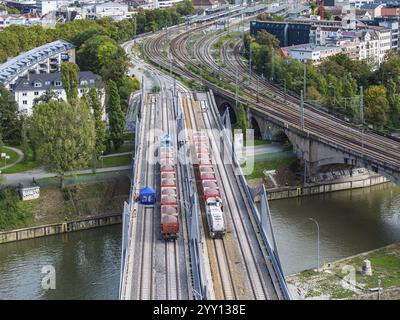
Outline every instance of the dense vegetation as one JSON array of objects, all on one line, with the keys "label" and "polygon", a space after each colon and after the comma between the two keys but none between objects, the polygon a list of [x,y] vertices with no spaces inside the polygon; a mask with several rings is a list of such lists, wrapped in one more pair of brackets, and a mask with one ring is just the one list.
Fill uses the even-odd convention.
[{"label": "dense vegetation", "polygon": [[[100,75],[107,86],[112,81],[118,89],[121,111],[125,112],[127,107],[130,94],[140,87],[138,80],[127,75],[129,60],[119,43],[128,40],[136,34],[158,30],[184,21],[184,15],[194,14],[194,8],[190,0],[186,0],[173,7],[165,9],[144,10],[140,9],[134,18],[115,22],[108,18],[93,20],[84,19],[56,25],[55,28],[44,28],[37,25],[28,27],[13,25],[6,28],[0,33],[0,62],[4,62],[9,58],[49,42],[61,39],[71,42],[76,45],[77,63],[81,71],[89,70]],[[6,143],[18,145],[21,141],[22,119],[18,112],[18,108],[8,91],[0,85],[0,132]],[[45,96],[38,98],[36,102],[49,102],[55,95],[49,92]],[[67,92],[70,86],[75,87],[76,79],[66,76],[68,86]]]},{"label": "dense vegetation", "polygon": [[73,43],[79,47],[87,40],[93,36],[104,35],[117,42],[125,41],[131,38],[136,34],[140,34],[144,32],[153,32],[161,29],[166,26],[174,25],[184,21],[184,15],[194,14],[194,8],[190,0],[187,0],[173,7],[165,9],[144,10],[140,9],[135,18],[115,22],[109,18],[94,20],[87,19],[77,20],[63,24],[58,24],[53,28],[44,28],[38,25],[28,27],[12,25],[4,29],[0,34],[0,62],[6,61],[9,57],[13,57],[24,51],[27,51],[43,44],[59,39],[63,39]]},{"label": "dense vegetation", "polygon": [[5,11],[9,14],[20,14],[20,11],[18,9],[12,8],[2,5],[0,5],[0,11]]},{"label": "dense vegetation", "polygon": [[8,187],[0,190],[0,230],[3,230],[19,228],[24,226],[27,218],[27,214],[24,208],[20,199],[18,191],[16,187]]},{"label": "dense vegetation", "polygon": [[[309,62],[306,62],[307,74],[305,99],[321,105],[334,112],[343,114],[356,122],[360,122],[360,87],[363,87],[364,112],[365,122],[372,124],[375,128],[392,130],[400,127],[400,99],[396,89],[400,87],[400,55],[396,53],[391,53],[386,58],[384,62],[377,68],[365,61],[358,61],[352,60],[344,54],[339,54],[328,58],[318,65],[313,65]],[[245,34],[245,54],[248,58],[251,50],[252,66],[258,73],[282,86],[286,82],[287,89],[298,94],[303,89],[304,71],[304,63],[289,57],[283,57],[278,53],[279,41],[273,36],[264,31],[260,31],[255,38]]]}]

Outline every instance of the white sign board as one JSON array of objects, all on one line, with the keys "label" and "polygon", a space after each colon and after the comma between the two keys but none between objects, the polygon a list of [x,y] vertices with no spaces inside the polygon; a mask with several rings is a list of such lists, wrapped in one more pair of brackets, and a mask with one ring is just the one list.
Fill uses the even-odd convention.
[{"label": "white sign board", "polygon": [[21,188],[20,192],[23,201],[36,199],[39,198],[40,194],[40,187],[38,186],[34,186],[36,187],[31,187]]},{"label": "white sign board", "polygon": [[4,158],[5,156],[6,158],[6,153],[1,153],[0,156]]}]

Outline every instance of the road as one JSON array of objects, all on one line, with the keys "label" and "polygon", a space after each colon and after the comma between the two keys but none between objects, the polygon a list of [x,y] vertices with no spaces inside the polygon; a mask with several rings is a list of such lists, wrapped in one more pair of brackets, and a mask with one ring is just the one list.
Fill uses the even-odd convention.
[{"label": "road", "polygon": [[[52,173],[47,171],[43,168],[38,168],[32,170],[28,172],[9,174],[4,174],[3,176],[6,180],[4,184],[7,185],[18,185],[20,182],[24,185],[29,185],[32,183],[33,179],[38,180],[43,178],[47,178],[56,177],[57,175],[56,173]],[[124,166],[120,166],[107,168],[100,168],[96,169],[96,173],[109,172],[115,172],[120,171],[127,170],[131,169],[132,165],[128,165]],[[84,174],[91,174],[93,173],[92,169],[86,169],[82,170],[70,172],[66,172],[65,176],[79,175]]]}]

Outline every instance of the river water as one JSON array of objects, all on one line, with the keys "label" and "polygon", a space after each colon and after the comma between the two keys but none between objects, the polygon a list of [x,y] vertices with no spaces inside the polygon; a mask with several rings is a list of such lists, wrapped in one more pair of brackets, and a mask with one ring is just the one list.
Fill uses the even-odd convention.
[{"label": "river water", "polygon": [[[285,274],[291,274],[317,265],[317,227],[308,217],[316,218],[320,226],[320,250],[322,259],[330,261],[377,248],[400,240],[400,188],[386,184],[370,188],[346,191],[301,198],[271,201],[270,205],[279,251]],[[0,299],[117,299],[118,291],[120,267],[121,225],[117,225],[67,234],[17,242],[0,245]],[[43,290],[41,283],[45,274],[41,273],[42,266],[53,265],[56,273],[56,290]]]},{"label": "river water", "polygon": [[400,240],[400,187],[394,187],[387,183],[369,188],[350,190],[317,195],[308,197],[271,201],[270,208],[281,261],[285,274],[291,274],[317,266],[318,261],[317,238],[317,225],[308,218],[313,218],[319,223],[320,231],[320,248],[321,262],[335,260],[366,251],[378,248]]},{"label": "river water", "polygon": [[[65,234],[15,242],[0,245],[0,299],[117,299],[120,272],[121,236],[121,225],[110,226]],[[43,267],[48,265],[54,266],[55,274],[55,289],[43,290],[42,285],[42,279],[47,275],[41,272]]]}]

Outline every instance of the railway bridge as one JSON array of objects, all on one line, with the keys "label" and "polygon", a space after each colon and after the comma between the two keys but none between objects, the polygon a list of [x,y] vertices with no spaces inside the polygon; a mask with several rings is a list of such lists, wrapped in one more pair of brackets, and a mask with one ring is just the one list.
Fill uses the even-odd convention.
[{"label": "railway bridge", "polygon": [[[352,148],[348,148],[342,143],[337,143],[314,134],[305,128],[301,129],[301,111],[299,107],[299,127],[277,119],[266,112],[250,107],[247,111],[248,120],[254,132],[255,137],[267,140],[281,140],[284,136],[293,146],[293,151],[299,159],[303,160],[307,167],[308,174],[312,176],[317,173],[319,167],[324,165],[335,164],[347,164],[356,167],[365,168],[371,171],[379,174],[387,178],[397,184],[400,184],[400,167],[378,159],[365,152],[362,147],[360,151],[356,151]],[[218,109],[222,113],[229,107],[230,117],[234,123],[237,118],[236,102],[231,95],[224,95],[224,91],[215,93]],[[351,139],[356,139],[363,145],[363,140],[368,141],[367,133],[355,127]],[[400,154],[400,147],[396,144],[395,146]]]}]

